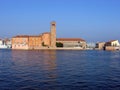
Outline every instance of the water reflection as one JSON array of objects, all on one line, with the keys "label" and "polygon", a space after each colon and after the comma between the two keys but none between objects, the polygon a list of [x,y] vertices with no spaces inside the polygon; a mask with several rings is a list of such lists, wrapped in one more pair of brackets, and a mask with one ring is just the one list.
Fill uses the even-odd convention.
[{"label": "water reflection", "polygon": [[[21,79],[26,81],[27,80],[34,80],[33,83],[36,79],[37,82],[44,83],[44,85],[45,87],[50,85],[51,86],[55,85],[56,84],[57,74],[56,65],[57,67],[56,62],[56,51],[52,50],[48,51],[50,50],[36,51],[19,51],[13,50],[12,53],[12,59],[14,63],[14,66],[11,68],[18,74],[15,74],[16,77],[19,78],[17,77],[21,78]],[[38,76],[39,75],[41,76]]]},{"label": "water reflection", "polygon": [[44,65],[43,66],[45,67],[43,68],[49,71],[56,69],[56,51],[49,51],[45,50],[44,52],[43,50],[43,56],[44,54],[43,59],[43,63]]},{"label": "water reflection", "polygon": [[9,50],[0,50],[0,90],[32,90],[30,89],[37,90],[59,90],[63,89],[68,90],[68,89],[73,90],[85,89],[90,90],[112,90],[112,89],[116,90],[120,90],[120,52],[97,51],[92,51],[94,50],[88,51],[50,51],[46,50],[40,51],[29,51]]}]

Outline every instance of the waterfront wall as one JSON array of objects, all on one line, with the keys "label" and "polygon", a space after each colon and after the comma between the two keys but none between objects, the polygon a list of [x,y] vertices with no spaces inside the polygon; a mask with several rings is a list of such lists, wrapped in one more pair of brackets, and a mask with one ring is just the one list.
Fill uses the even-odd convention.
[{"label": "waterfront wall", "polygon": [[42,42],[41,43],[42,39],[41,36],[29,36],[29,49],[32,49],[39,48],[43,45],[41,44]]},{"label": "waterfront wall", "polygon": [[106,46],[105,49],[106,50],[112,51],[116,50],[120,50],[120,47],[116,47],[110,46]]},{"label": "waterfront wall", "polygon": [[18,37],[12,38],[12,49],[28,49],[29,48],[28,44],[28,40],[29,41],[27,36],[23,36],[25,37],[20,38],[22,37]]}]

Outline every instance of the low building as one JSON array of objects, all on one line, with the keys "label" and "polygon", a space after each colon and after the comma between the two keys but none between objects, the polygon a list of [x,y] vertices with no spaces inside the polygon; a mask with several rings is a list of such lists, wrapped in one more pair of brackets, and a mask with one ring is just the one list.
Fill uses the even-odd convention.
[{"label": "low building", "polygon": [[29,49],[29,38],[28,37],[30,36],[25,35],[21,35],[19,36],[20,35],[13,37],[12,40],[12,49]]},{"label": "low building", "polygon": [[58,43],[62,43],[63,45],[63,47],[68,48],[77,48],[86,49],[86,41],[80,38],[57,38],[56,41]]},{"label": "low building", "polygon": [[96,45],[94,42],[87,42],[86,48],[87,50],[91,50],[95,49]]},{"label": "low building", "polygon": [[42,45],[42,37],[40,36],[29,36],[28,38],[29,42],[28,43],[29,49],[39,49]]},{"label": "low building", "polygon": [[120,46],[119,41],[117,40],[112,40],[108,42],[106,42],[105,46]]},{"label": "low building", "polygon": [[56,48],[56,22],[51,22],[51,27],[50,32],[43,33],[40,35],[34,35],[36,36],[28,35],[19,35],[12,38],[12,49],[40,49],[44,47],[47,48],[45,47],[50,48],[48,47],[52,48]]},{"label": "low building", "polygon": [[120,50],[120,45],[118,40],[112,40],[108,42],[106,42],[105,46],[105,50]]},{"label": "low building", "polygon": [[12,46],[12,44],[11,39],[7,39],[9,38],[5,39],[4,40],[4,44],[8,47],[6,48],[11,48]]},{"label": "low building", "polygon": [[49,46],[51,46],[51,42],[50,37],[51,36],[49,32],[45,32],[47,33],[43,33],[42,36],[42,40],[43,46],[51,47]]},{"label": "low building", "polygon": [[7,49],[8,48],[6,44],[5,46],[4,40],[0,39],[0,49]]},{"label": "low building", "polygon": [[100,50],[104,50],[105,46],[105,42],[99,42],[97,43],[96,44],[96,49]]},{"label": "low building", "polygon": [[12,38],[12,49],[42,49],[46,48],[44,49],[48,48],[52,49],[56,49],[56,43],[60,42],[61,44],[62,42],[63,47],[69,48],[73,48],[86,49],[86,41],[80,38],[57,38],[56,40],[56,22],[51,22],[51,25],[50,32],[46,32],[41,34],[42,35],[37,35],[33,36],[29,35],[19,35]]},{"label": "low building", "polygon": [[3,41],[4,40],[0,39],[0,45],[3,45]]}]

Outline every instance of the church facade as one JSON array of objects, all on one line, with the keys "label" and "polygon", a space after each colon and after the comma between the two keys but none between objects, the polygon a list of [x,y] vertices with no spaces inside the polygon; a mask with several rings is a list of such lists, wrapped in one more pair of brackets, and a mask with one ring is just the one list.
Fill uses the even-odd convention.
[{"label": "church facade", "polygon": [[12,49],[34,49],[49,48],[55,48],[56,46],[56,22],[51,22],[50,32],[46,32],[41,34],[42,35],[34,35],[36,36],[30,35],[18,35],[12,38]]},{"label": "church facade", "polygon": [[50,32],[46,32],[41,34],[42,35],[34,35],[36,36],[30,35],[18,35],[12,38],[12,49],[20,49],[27,50],[31,49],[29,50],[36,49],[48,49],[46,48],[55,49],[56,47],[60,48],[59,47],[55,45],[58,43],[60,43],[64,46],[61,48],[65,49],[63,48],[73,48],[82,49],[86,49],[86,41],[84,39],[78,38],[56,38],[56,22],[51,22],[50,25]]}]

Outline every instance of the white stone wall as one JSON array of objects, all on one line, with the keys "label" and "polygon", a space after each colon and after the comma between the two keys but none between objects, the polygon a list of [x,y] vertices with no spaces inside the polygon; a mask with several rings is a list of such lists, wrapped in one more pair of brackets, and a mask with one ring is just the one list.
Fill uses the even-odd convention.
[{"label": "white stone wall", "polygon": [[0,45],[3,45],[3,41],[1,39],[0,41]]},{"label": "white stone wall", "polygon": [[112,42],[111,41],[111,46],[120,46],[119,41],[117,40]]},{"label": "white stone wall", "polygon": [[86,42],[82,42],[81,40],[81,42],[77,41],[56,41],[59,42],[63,43],[63,47],[78,48],[82,48],[85,49],[86,47]]}]

